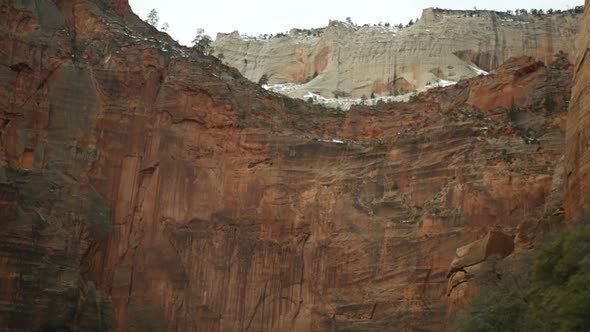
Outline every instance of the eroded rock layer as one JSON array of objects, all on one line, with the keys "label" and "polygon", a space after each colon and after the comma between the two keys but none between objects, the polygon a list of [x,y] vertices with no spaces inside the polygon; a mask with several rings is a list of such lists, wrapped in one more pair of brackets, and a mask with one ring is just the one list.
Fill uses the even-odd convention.
[{"label": "eroded rock layer", "polygon": [[441,80],[454,81],[479,75],[481,69],[489,72],[513,56],[531,56],[548,64],[559,50],[569,53],[573,62],[575,36],[580,22],[580,14],[555,14],[538,16],[528,15],[515,16],[504,13],[485,11],[458,11],[438,10],[430,8],[424,10],[421,20],[413,26],[400,30],[394,27],[356,27],[346,23],[334,21],[325,29],[307,30],[292,30],[289,35],[268,40],[243,39],[237,32],[218,35],[214,44],[216,54],[223,53],[225,62],[238,69],[247,78],[256,82],[264,75],[268,75],[270,83],[299,83],[303,85],[290,91],[289,96],[302,97],[308,92],[318,93],[325,97],[346,93],[358,98],[364,95],[368,97],[373,93],[382,96],[407,92]]},{"label": "eroded rock layer", "polygon": [[122,1],[1,1],[0,35],[0,237],[0,327],[12,331],[50,330],[207,331],[443,330],[447,323],[447,271],[456,250],[495,229],[512,236],[521,220],[535,217],[558,200],[561,192],[560,164],[563,151],[565,112],[571,74],[527,58],[513,59],[488,77],[476,78],[420,95],[414,102],[354,108],[348,113],[331,111],[264,91],[221,62],[180,47],[139,20]]}]

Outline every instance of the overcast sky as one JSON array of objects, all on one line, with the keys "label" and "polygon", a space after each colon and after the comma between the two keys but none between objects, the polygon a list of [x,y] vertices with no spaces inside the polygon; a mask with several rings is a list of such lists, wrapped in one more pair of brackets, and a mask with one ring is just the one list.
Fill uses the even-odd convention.
[{"label": "overcast sky", "polygon": [[285,32],[293,28],[313,28],[326,26],[330,19],[343,20],[349,16],[356,24],[387,22],[394,24],[407,22],[421,16],[422,8],[435,7],[454,9],[474,9],[504,10],[522,8],[553,9],[567,9],[583,4],[584,0],[432,0],[369,0],[365,1],[303,0],[280,1],[272,0],[164,0],[129,0],[130,4],[134,12],[144,20],[151,9],[157,9],[160,19],[160,25],[167,21],[170,25],[169,34],[183,44],[189,44],[195,35],[196,28],[203,28],[207,34],[214,38],[218,32],[231,32],[237,30],[241,33],[256,35],[267,33]]}]

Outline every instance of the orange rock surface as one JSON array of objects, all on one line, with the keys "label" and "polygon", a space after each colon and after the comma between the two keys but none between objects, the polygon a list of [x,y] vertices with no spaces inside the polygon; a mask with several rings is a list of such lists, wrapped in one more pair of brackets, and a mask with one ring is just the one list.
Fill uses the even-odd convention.
[{"label": "orange rock surface", "polygon": [[413,102],[354,108],[345,114],[267,92],[214,59],[178,45],[137,18],[123,1],[73,1],[1,3],[0,35],[0,219],[4,231],[0,235],[0,326],[13,331],[50,329],[143,331],[148,329],[174,331],[291,331],[443,330],[447,324],[448,295],[446,273],[457,248],[477,240],[493,229],[514,235],[519,222],[537,216],[561,197],[560,167],[565,133],[560,125],[564,120],[572,73],[551,69],[529,58],[514,59],[493,74],[421,94]]},{"label": "orange rock surface", "polygon": [[[590,208],[590,149],[588,145],[590,141],[590,127],[590,94],[587,89],[590,84],[590,64],[587,59],[590,51],[590,11],[586,10],[575,46],[580,48],[576,58],[576,67],[571,99],[571,107],[568,113],[565,168],[566,173],[565,186],[566,186],[564,204],[568,220],[576,219]],[[590,3],[586,1],[586,9]]]}]

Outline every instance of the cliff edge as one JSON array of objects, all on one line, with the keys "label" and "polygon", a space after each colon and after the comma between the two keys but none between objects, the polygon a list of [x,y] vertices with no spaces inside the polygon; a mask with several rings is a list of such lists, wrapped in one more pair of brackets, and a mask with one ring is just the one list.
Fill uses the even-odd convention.
[{"label": "cliff edge", "polygon": [[441,81],[457,81],[491,71],[512,57],[531,56],[548,64],[559,50],[569,54],[572,62],[575,52],[574,39],[579,27],[581,14],[559,13],[538,16],[530,15],[514,15],[491,11],[455,11],[428,8],[424,10],[420,21],[412,26],[401,29],[393,26],[359,26],[345,22],[331,21],[327,28],[310,30],[294,29],[288,34],[269,39],[243,38],[237,33],[219,34],[214,44],[215,54],[223,54],[225,63],[238,69],[247,78],[256,82],[265,74],[271,84],[286,83],[296,83],[301,85],[287,93],[291,96],[300,98],[310,91],[325,97],[332,97],[337,94],[348,94],[359,99],[363,95],[387,96],[411,91]]}]

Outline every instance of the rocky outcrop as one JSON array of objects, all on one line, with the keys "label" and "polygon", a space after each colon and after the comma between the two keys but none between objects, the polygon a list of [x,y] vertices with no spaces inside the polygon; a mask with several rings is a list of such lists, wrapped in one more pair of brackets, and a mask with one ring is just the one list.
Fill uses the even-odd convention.
[{"label": "rocky outcrop", "polygon": [[480,77],[418,95],[413,102],[353,108],[347,113],[332,111],[267,92],[215,59],[178,46],[131,14],[103,1],[2,1],[0,32],[0,106],[0,258],[0,327],[13,331],[50,330],[291,331],[443,330],[446,325],[448,267],[456,249],[500,228],[510,235],[521,220],[541,214],[549,203],[562,156],[566,100],[556,90],[568,95],[571,73],[549,68],[530,58],[515,59],[488,77]]},{"label": "rocky outcrop", "polygon": [[491,256],[496,255],[503,259],[514,251],[514,238],[511,236],[497,231],[493,231],[488,233],[486,237],[464,246],[457,249],[455,257],[451,263],[447,276],[447,277],[468,267],[476,265],[483,262]]},{"label": "rocky outcrop", "polygon": [[457,249],[455,256],[449,267],[447,275],[448,280],[447,293],[449,297],[449,312],[452,313],[467,302],[473,295],[477,293],[482,282],[480,279],[502,279],[501,271],[497,269],[498,261],[513,253],[514,249],[514,237],[499,231],[490,231],[485,237]]},{"label": "rocky outcrop", "polygon": [[[588,88],[590,84],[590,63],[588,57],[590,53],[590,12],[586,9],[576,44],[579,51],[576,57],[576,66],[569,114],[568,112],[565,169],[566,175],[564,204],[566,211],[567,219],[572,220],[578,217],[590,209],[590,149],[587,144],[590,140],[590,95]],[[590,5],[586,0],[586,8]]]},{"label": "rocky outcrop", "polygon": [[326,29],[306,30],[292,30],[288,35],[265,40],[244,39],[236,32],[229,34],[219,34],[214,44],[216,54],[222,53],[227,64],[239,69],[244,76],[256,82],[265,74],[270,78],[270,83],[297,83],[302,84],[295,90],[289,91],[289,96],[302,97],[308,92],[318,93],[325,97],[332,97],[337,92],[348,93],[357,98],[373,94],[380,96],[401,93],[442,80],[454,81],[479,75],[482,70],[491,71],[510,58],[517,56],[532,56],[547,64],[551,62],[555,53],[561,50],[570,54],[572,61],[575,53],[574,40],[580,21],[580,14],[557,14],[538,16],[529,15],[517,16],[492,11],[455,11],[424,9],[421,21],[408,28],[356,26],[347,23],[332,21]]}]

